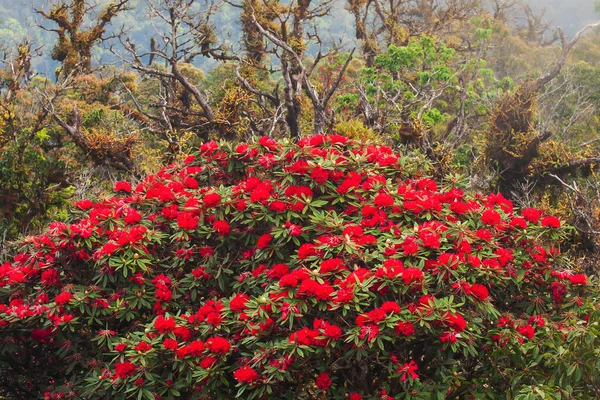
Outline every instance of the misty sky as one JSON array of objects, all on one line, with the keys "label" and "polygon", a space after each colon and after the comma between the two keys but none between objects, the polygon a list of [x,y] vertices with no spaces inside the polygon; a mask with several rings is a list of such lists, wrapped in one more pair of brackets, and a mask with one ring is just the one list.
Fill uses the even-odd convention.
[{"label": "misty sky", "polygon": [[570,36],[587,24],[600,20],[600,13],[595,12],[594,0],[530,0],[531,4],[538,8],[544,7],[548,10],[546,14],[547,18],[553,21],[553,25],[562,27]]}]

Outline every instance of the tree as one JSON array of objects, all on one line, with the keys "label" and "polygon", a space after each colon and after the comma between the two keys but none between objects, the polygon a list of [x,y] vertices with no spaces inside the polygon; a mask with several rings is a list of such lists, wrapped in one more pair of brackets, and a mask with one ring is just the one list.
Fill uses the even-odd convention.
[{"label": "tree", "polygon": [[100,166],[105,170],[96,169],[95,178],[109,175],[135,172],[133,147],[137,142],[137,122],[123,111],[117,93],[132,83],[135,77],[122,72],[99,74],[78,75],[55,83],[35,75],[31,68],[34,57],[41,51],[26,42],[16,47],[16,52],[9,48],[3,56],[4,66],[0,72],[3,84],[0,94],[2,101],[0,120],[0,197],[2,201],[0,231],[1,242],[14,240],[18,235],[33,232],[44,226],[48,218],[62,218],[64,209],[77,188],[79,179],[85,169]]},{"label": "tree", "polygon": [[366,123],[382,133],[396,135],[395,139],[404,141],[421,140],[429,141],[425,134],[426,129],[443,118],[442,114],[434,105],[435,100],[441,96],[455,80],[455,71],[448,65],[454,52],[442,43],[437,46],[432,38],[423,36],[417,39],[412,39],[404,46],[390,45],[388,50],[375,58],[375,67],[363,70],[362,85],[359,89],[360,97],[357,104],[365,118]]},{"label": "tree", "polygon": [[[568,43],[563,31],[559,30],[561,45],[561,52],[554,66],[536,79],[522,82],[517,90],[504,96],[499,102],[491,118],[491,124],[488,144],[486,150],[486,155],[499,175],[499,189],[505,196],[513,198],[518,195],[519,185],[530,176],[530,166],[539,154],[540,145],[550,139],[554,133],[550,131],[536,132],[535,121],[537,98],[542,89],[559,75],[567,60],[567,56],[586,30],[600,25],[600,22],[583,27]],[[542,175],[550,173],[573,173],[586,166],[597,164],[600,158],[593,156],[584,159],[579,158],[562,165],[556,166],[541,172]]]},{"label": "tree", "polygon": [[442,40],[437,41],[428,36],[413,37],[403,46],[390,45],[387,51],[375,57],[373,67],[363,69],[358,82],[354,83],[355,91],[338,96],[338,103],[347,107],[351,113],[346,119],[361,117],[364,124],[393,142],[407,144],[419,148],[437,164],[441,176],[448,172],[449,164],[457,148],[471,141],[476,131],[485,128],[487,114],[492,105],[494,97],[510,86],[510,80],[498,81],[486,63],[487,52],[492,45],[492,21],[474,18],[463,29],[460,44],[455,40],[452,48]]},{"label": "tree", "polygon": [[[206,140],[213,133],[225,138],[235,137],[235,119],[228,113],[221,113],[204,91],[198,78],[198,72],[193,72],[194,67],[189,64],[198,57],[208,57],[222,61],[235,59],[222,44],[218,44],[213,29],[211,18],[220,5],[209,0],[203,3],[195,1],[177,0],[165,0],[150,3],[150,17],[165,25],[167,29],[157,31],[158,39],[153,41],[153,45],[149,52],[139,52],[135,44],[121,37],[122,43],[130,58],[120,58],[144,77],[157,81],[161,87],[158,101],[151,104],[149,109],[144,109],[139,101],[136,101],[137,110],[145,116],[151,125],[156,125],[152,130],[159,132],[169,141],[170,147],[176,151],[179,147],[177,142],[178,136],[187,131],[193,132],[200,138]],[[154,62],[148,65],[144,60],[146,56]]]},{"label": "tree", "polygon": [[33,231],[45,224],[49,213],[54,212],[65,204],[70,195],[70,189],[64,173],[64,165],[56,153],[57,144],[52,139],[47,125],[48,113],[40,104],[39,96],[34,88],[43,85],[39,78],[34,78],[31,68],[32,59],[40,50],[32,47],[30,43],[25,42],[13,49],[9,47],[3,54],[3,67],[0,71],[2,86],[0,95],[0,246],[21,234]]},{"label": "tree", "polygon": [[373,66],[375,56],[390,45],[400,46],[405,45],[409,38],[424,35],[430,36],[435,35],[443,39],[447,38],[460,30],[461,25],[477,14],[481,9],[478,2],[471,0],[455,0],[442,2],[437,0],[393,0],[389,2],[382,2],[378,0],[348,0],[348,10],[354,15],[356,38],[362,42],[362,51],[368,66]]},{"label": "tree", "polygon": [[44,29],[55,33],[59,36],[57,42],[52,51],[52,58],[62,63],[61,70],[56,74],[65,77],[72,74],[89,73],[92,69],[92,52],[94,47],[107,39],[106,32],[107,27],[118,14],[127,8],[129,0],[115,0],[97,14],[96,18],[87,27],[86,18],[96,13],[97,3],[86,0],[62,0],[52,4],[48,12],[41,8],[35,10],[45,19],[58,27],[41,27]]},{"label": "tree", "polygon": [[529,5],[524,5],[523,10],[526,20],[526,25],[521,28],[521,34],[527,42],[540,46],[546,46],[551,45],[560,39],[558,30],[553,30],[552,36],[548,38],[548,32],[552,30],[552,22],[545,20],[545,14],[546,10],[542,9],[538,12],[533,11]]},{"label": "tree", "polygon": [[[348,54],[333,80],[326,86],[314,80],[313,75],[322,61],[343,53],[335,46],[330,51],[322,52],[325,45],[315,26],[313,32],[307,32],[304,27],[318,18],[328,14],[331,5],[329,1],[311,5],[311,0],[299,2],[295,7],[283,7],[278,4],[263,4],[261,9],[270,7],[273,13],[277,13],[277,19],[270,21],[254,9],[250,16],[246,10],[243,18],[252,19],[256,30],[272,47],[272,53],[281,67],[277,70],[283,75],[283,104],[285,108],[285,121],[291,136],[297,140],[301,137],[300,119],[302,112],[302,98],[306,95],[312,106],[313,132],[319,134],[325,133],[327,126],[332,127],[332,118],[330,104],[354,55],[354,49]],[[244,76],[238,73],[238,78],[245,88],[263,100],[266,99],[277,109],[281,103],[277,86],[274,92],[270,93],[256,89]],[[318,47],[318,52],[314,58],[307,56],[307,48],[312,43]]]}]

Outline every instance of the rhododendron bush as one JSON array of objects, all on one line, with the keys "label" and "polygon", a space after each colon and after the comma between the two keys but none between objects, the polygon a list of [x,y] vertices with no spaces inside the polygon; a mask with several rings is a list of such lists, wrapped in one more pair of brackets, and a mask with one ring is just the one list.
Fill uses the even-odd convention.
[{"label": "rhododendron bush", "polygon": [[589,277],[571,271],[559,249],[564,230],[559,220],[536,209],[516,210],[503,196],[470,194],[449,185],[438,185],[426,176],[427,164],[416,155],[399,155],[384,147],[362,145],[339,136],[316,136],[291,145],[264,138],[248,145],[206,143],[182,165],[171,165],[136,186],[119,181],[114,196],[101,202],[79,201],[74,208],[71,223],[54,223],[44,235],[26,238],[9,262],[0,265],[0,374],[6,395],[55,398],[242,398],[319,399],[542,398],[595,397],[599,386],[596,366],[598,333],[597,286]]}]

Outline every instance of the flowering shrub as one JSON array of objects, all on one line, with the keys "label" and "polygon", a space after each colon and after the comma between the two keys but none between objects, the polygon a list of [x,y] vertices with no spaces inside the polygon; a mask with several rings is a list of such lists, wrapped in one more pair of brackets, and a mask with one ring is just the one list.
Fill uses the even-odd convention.
[{"label": "flowering shrub", "polygon": [[599,379],[595,365],[598,329],[597,288],[586,276],[566,270],[558,248],[563,235],[559,220],[532,208],[518,213],[502,195],[469,195],[456,188],[442,188],[425,176],[427,166],[419,157],[394,154],[389,148],[363,145],[340,136],[315,136],[290,145],[264,137],[254,144],[236,146],[207,143],[182,166],[170,165],[135,187],[120,181],[114,197],[95,203],[84,199],[75,205],[72,224],[53,223],[46,234],[25,239],[12,260],[0,266],[0,378],[6,395],[54,398],[230,398],[331,399],[530,398],[534,395],[595,397]]}]

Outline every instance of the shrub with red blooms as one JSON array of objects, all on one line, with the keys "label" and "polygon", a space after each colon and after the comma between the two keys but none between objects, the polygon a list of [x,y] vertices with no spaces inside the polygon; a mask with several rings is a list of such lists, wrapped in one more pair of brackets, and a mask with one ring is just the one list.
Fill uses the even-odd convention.
[{"label": "shrub with red blooms", "polygon": [[53,223],[45,234],[25,239],[9,262],[0,265],[0,375],[4,395],[26,398],[168,398],[327,399],[533,398],[541,393],[568,398],[597,398],[599,385],[596,363],[599,337],[596,282],[569,269],[559,250],[563,236],[560,220],[530,208],[521,216],[503,196],[472,194],[448,185],[439,186],[424,175],[428,165],[417,155],[400,155],[385,147],[362,145],[340,136],[316,136],[291,144],[267,139],[235,147],[208,142],[182,165],[170,165],[133,188],[117,183],[115,196],[101,202],[79,202],[73,210],[71,223]]}]

